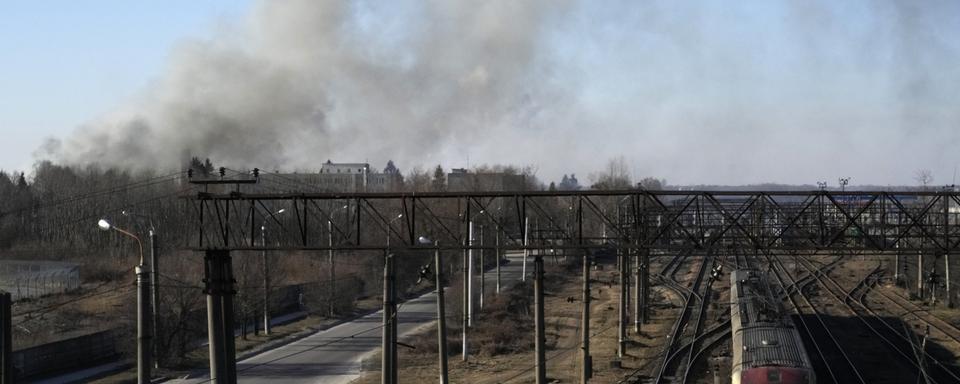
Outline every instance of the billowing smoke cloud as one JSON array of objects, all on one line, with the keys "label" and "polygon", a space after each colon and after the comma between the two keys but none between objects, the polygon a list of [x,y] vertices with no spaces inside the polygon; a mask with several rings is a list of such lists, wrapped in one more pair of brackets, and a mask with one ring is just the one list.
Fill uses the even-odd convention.
[{"label": "billowing smoke cloud", "polygon": [[321,161],[369,161],[376,165],[393,158],[401,167],[492,163],[534,165],[547,180],[572,171],[585,176],[615,156],[624,155],[636,176],[655,175],[676,183],[724,183],[778,182],[809,183],[852,175],[854,183],[909,184],[914,169],[930,168],[940,183],[951,180],[960,133],[960,4],[955,2],[865,1],[841,2],[648,2],[468,1],[352,2],[302,0],[262,2],[246,19],[210,40],[185,42],[173,53],[168,69],[142,97],[88,125],[49,148],[54,158],[71,163],[102,162],[139,168],[178,167],[184,151],[237,167],[315,170]]},{"label": "billowing smoke cloud", "polygon": [[385,162],[389,158],[423,163],[467,156],[473,143],[508,140],[512,130],[530,130],[527,123],[543,108],[556,108],[564,96],[549,85],[550,65],[543,48],[547,23],[561,14],[563,3],[552,1],[466,3],[442,1],[388,5],[377,3],[303,0],[266,2],[258,6],[248,21],[210,41],[185,42],[174,52],[166,74],[138,101],[117,112],[90,123],[52,149],[62,160],[75,163],[100,162],[137,168],[179,165],[183,151],[233,166],[314,169],[326,158],[342,161],[373,160]]}]

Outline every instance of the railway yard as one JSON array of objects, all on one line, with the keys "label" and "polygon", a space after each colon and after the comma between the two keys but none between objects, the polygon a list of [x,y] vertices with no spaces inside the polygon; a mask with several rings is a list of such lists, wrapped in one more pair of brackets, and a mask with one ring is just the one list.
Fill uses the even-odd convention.
[{"label": "railway yard", "polygon": [[956,311],[932,300],[920,300],[914,292],[905,288],[908,279],[901,275],[901,285],[895,284],[892,268],[895,262],[893,255],[861,254],[796,254],[760,255],[735,249],[705,254],[683,253],[674,256],[660,255],[652,259],[654,287],[673,303],[672,324],[663,336],[668,341],[651,360],[628,375],[620,382],[637,383],[725,383],[731,381],[731,357],[730,280],[726,272],[745,269],[757,270],[766,276],[773,292],[783,303],[783,309],[792,319],[815,371],[817,383],[960,383],[960,333]]}]

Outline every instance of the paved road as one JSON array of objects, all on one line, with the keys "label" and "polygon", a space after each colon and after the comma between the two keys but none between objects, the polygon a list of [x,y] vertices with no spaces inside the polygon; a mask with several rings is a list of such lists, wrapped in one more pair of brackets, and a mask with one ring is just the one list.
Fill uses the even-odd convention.
[{"label": "paved road", "polygon": [[[360,376],[361,362],[367,356],[376,352],[381,346],[381,323],[382,313],[378,312],[319,332],[281,347],[259,354],[239,362],[237,368],[239,381],[243,383],[257,383],[269,381],[273,383],[316,383],[337,384],[346,383]],[[399,306],[398,325],[400,337],[414,333],[419,330],[432,330],[436,312],[436,293],[429,293],[403,303]],[[520,280],[522,265],[522,254],[508,254],[507,259],[511,261],[501,266],[501,283],[506,287]],[[492,269],[486,275],[486,289],[489,295],[495,291],[495,274]],[[178,383],[203,383],[207,377],[199,377],[186,380],[177,380]],[[532,272],[532,258],[528,258],[527,274]],[[473,289],[479,292],[479,276]],[[475,298],[474,305],[479,305]]]}]

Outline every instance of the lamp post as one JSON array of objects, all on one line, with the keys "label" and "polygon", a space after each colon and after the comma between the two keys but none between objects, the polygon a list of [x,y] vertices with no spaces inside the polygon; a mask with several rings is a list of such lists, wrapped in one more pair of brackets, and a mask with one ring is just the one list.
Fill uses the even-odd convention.
[{"label": "lamp post", "polygon": [[99,219],[98,224],[100,229],[106,231],[113,230],[136,240],[139,252],[139,263],[135,268],[135,272],[137,284],[137,323],[138,327],[137,334],[138,343],[137,352],[137,378],[139,384],[150,384],[152,360],[152,338],[151,319],[149,311],[150,295],[150,272],[144,261],[142,242],[137,236],[130,232],[114,226],[105,219]]},{"label": "lamp post", "polygon": [[842,193],[845,192],[845,186],[848,185],[849,181],[850,181],[850,177],[842,177],[838,179],[838,181],[841,187],[841,191]]},{"label": "lamp post", "polygon": [[327,224],[328,234],[328,245],[330,249],[328,251],[329,278],[330,282],[330,293],[328,303],[328,308],[329,316],[333,317],[335,312],[334,299],[336,296],[336,285],[334,253],[333,248],[333,236],[332,221],[333,215],[342,210],[349,208],[349,205],[344,205],[331,213]]},{"label": "lamp post", "polygon": [[384,282],[383,341],[383,363],[382,382],[385,384],[395,384],[397,381],[396,373],[397,361],[396,336],[397,338],[397,312],[395,282],[393,257],[390,253],[390,230],[393,223],[403,217],[402,212],[388,222],[387,226],[385,226],[386,246],[384,254]]},{"label": "lamp post", "polygon": [[[140,218],[147,220],[149,224],[150,254],[151,292],[151,301],[150,310],[151,308],[152,333],[153,337],[160,337],[159,306],[159,267],[158,263],[159,253],[159,242],[156,228],[151,217],[126,210],[122,210],[121,215]],[[153,348],[154,368],[159,368],[160,362],[160,352],[157,350],[158,344],[153,342]]]},{"label": "lamp post", "polygon": [[[269,292],[270,288],[269,267],[266,254],[266,250],[265,249],[261,251],[263,282],[263,333],[265,336],[270,334],[270,313]],[[265,248],[266,246],[265,229],[267,220],[265,219],[261,225],[261,246]],[[274,215],[284,214],[285,209],[279,209]]]},{"label": "lamp post", "polygon": [[435,272],[435,284],[437,291],[437,308],[438,332],[439,380],[440,384],[448,384],[448,367],[447,344],[446,329],[444,289],[442,281],[442,267],[440,255],[439,242],[434,242],[430,239],[421,235],[418,240],[419,245],[429,245],[432,243],[436,249],[434,254]]}]

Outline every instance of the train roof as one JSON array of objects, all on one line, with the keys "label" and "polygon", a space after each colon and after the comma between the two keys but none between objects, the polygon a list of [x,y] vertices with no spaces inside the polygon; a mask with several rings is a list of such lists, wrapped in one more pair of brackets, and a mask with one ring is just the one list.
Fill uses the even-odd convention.
[{"label": "train roof", "polygon": [[752,269],[734,270],[731,274],[731,309],[738,316],[739,326],[744,327],[758,325],[777,324],[792,325],[788,314],[784,311],[780,301],[772,292],[763,272]]},{"label": "train roof", "polygon": [[784,310],[779,297],[774,294],[764,272],[754,269],[734,270],[731,274],[731,316],[734,345],[734,365],[741,368],[748,368],[762,366],[777,366],[809,368],[810,364],[797,331],[788,313]]},{"label": "train roof", "polygon": [[801,341],[795,329],[791,327],[773,326],[764,326],[741,329],[740,334],[743,340],[739,356],[740,360],[733,363],[741,364],[745,367],[768,366],[811,367]]}]

